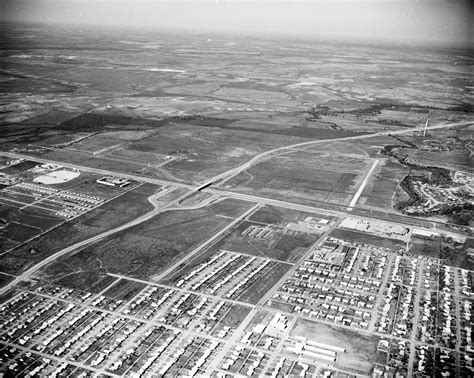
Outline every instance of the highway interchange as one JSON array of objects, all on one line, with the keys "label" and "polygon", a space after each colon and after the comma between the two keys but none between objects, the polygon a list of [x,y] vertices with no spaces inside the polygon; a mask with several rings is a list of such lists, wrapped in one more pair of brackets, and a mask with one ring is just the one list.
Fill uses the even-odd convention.
[{"label": "highway interchange", "polygon": [[[231,178],[262,161],[297,148],[310,148],[323,141],[311,141],[278,148],[259,154],[243,164],[220,174],[205,182],[194,185],[142,176],[109,171],[60,161],[53,161],[13,152],[4,152],[0,154],[13,158],[29,159],[44,163],[53,163],[63,166],[102,175],[120,176],[140,182],[160,185],[162,190],[147,199],[154,206],[151,211],[125,224],[69,246],[49,256],[21,273],[0,290],[1,296],[21,282],[33,278],[40,270],[60,257],[77,252],[82,248],[149,220],[164,211],[197,209],[228,198],[240,199],[254,204],[216,233],[196,247],[189,253],[167,268],[152,280],[154,284],[170,274],[178,267],[206,248],[211,246],[225,235],[240,222],[264,205],[269,205],[335,217],[332,223],[318,239],[259,301],[256,305],[252,305],[250,311],[228,339],[207,368],[206,375],[219,369],[219,362],[228,354],[259,311],[266,309],[275,313],[264,306],[281,285],[288,279],[308,256],[321,245],[329,234],[338,227],[342,219],[348,214],[352,217],[358,217],[404,223],[408,225],[430,228],[442,228],[446,225],[424,219],[405,216],[389,211],[376,211],[357,206],[357,202],[379,160],[374,160],[349,205],[330,204],[316,201],[315,207],[291,202],[291,200],[281,200],[239,193],[223,189],[221,185]],[[385,135],[410,133],[423,130],[423,126],[415,129],[364,135],[335,139],[344,140],[372,138]],[[191,206],[181,205],[186,200],[200,191],[212,194],[201,202]],[[178,188],[187,190],[167,203],[160,202],[160,198]],[[450,124],[429,126],[428,129],[437,129],[472,125],[472,122],[459,122]],[[114,274],[109,274],[113,277],[136,281],[149,285],[151,282]],[[410,370],[415,358],[415,348],[410,349]],[[107,373],[102,369],[92,369],[96,374]],[[80,367],[91,369],[90,365],[79,364]],[[188,331],[189,336],[200,335],[192,331]],[[94,308],[87,303],[80,305],[89,308]],[[416,304],[422,291],[418,290]],[[383,285],[387,284],[388,277],[385,276]],[[59,358],[60,363],[68,360]],[[414,335],[410,341],[415,344]],[[189,292],[179,288],[180,292]],[[276,350],[281,350],[281,343]],[[26,351],[36,352],[27,348]],[[420,281],[418,288],[422,287]],[[122,314],[120,316],[128,318]]]},{"label": "highway interchange", "polygon": [[[353,202],[348,206],[320,202],[321,207],[316,207],[297,204],[286,201],[277,200],[223,190],[217,187],[210,187],[210,183],[219,185],[268,157],[277,155],[296,148],[312,147],[328,140],[320,141],[318,140],[294,144],[273,149],[255,156],[246,163],[222,173],[203,183],[193,185],[167,181],[150,177],[128,174],[73,164],[61,161],[53,161],[14,152],[0,152],[5,156],[12,158],[33,159],[41,163],[53,163],[66,167],[103,175],[119,176],[138,181],[161,185],[167,188],[186,188],[190,190],[167,205],[159,206],[153,201],[154,195],[149,199],[154,206],[154,210],[126,224],[70,246],[48,257],[44,260],[33,266],[0,289],[0,296],[21,281],[29,278],[42,268],[58,258],[111,235],[137,225],[150,219],[161,212],[174,209],[187,209],[176,205],[191,195],[196,191],[204,190],[222,198],[235,198],[257,203],[279,206],[303,211],[324,213],[339,216],[345,214],[348,210],[352,211],[351,216],[361,215],[366,218],[386,219],[395,216],[397,221],[401,221],[409,224],[427,227],[432,226],[437,228],[436,222],[428,221],[421,218],[406,217],[394,212],[383,212],[357,208]],[[342,141],[373,138],[381,136],[406,134],[425,130],[425,125],[415,128],[361,135],[332,139],[330,141]],[[433,130],[438,129],[473,125],[473,122],[457,122],[453,123],[427,126],[427,130]],[[365,186],[368,176],[375,166],[374,162],[361,187]],[[197,206],[206,206],[210,203],[209,199]],[[211,241],[217,239],[216,235]],[[442,222],[439,226],[443,226]]]}]

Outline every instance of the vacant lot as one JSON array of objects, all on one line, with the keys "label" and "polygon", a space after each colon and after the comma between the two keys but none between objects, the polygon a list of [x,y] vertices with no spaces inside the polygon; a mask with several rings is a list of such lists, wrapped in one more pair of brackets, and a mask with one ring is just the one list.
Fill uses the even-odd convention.
[{"label": "vacant lot", "polygon": [[14,204],[7,204],[0,202],[0,218],[7,222],[4,228],[4,236],[2,241],[0,244],[0,251],[5,251],[54,226],[59,224],[64,221],[62,218],[55,216],[49,211],[32,206],[27,207],[22,209]]},{"label": "vacant lot", "polygon": [[20,174],[38,165],[39,163],[32,161],[27,160],[7,167],[2,169],[1,172],[10,175],[15,175]]},{"label": "vacant lot", "polygon": [[29,226],[15,222],[11,222],[6,226],[8,237],[15,241],[22,242],[29,239],[34,236],[40,233],[41,231],[40,229]]},{"label": "vacant lot", "polygon": [[269,264],[269,268],[264,271],[263,274],[259,275],[257,280],[238,296],[238,300],[252,304],[257,304],[291,267],[289,264],[281,263],[273,263]]},{"label": "vacant lot", "polygon": [[355,190],[355,181],[358,174],[331,171],[323,169],[285,165],[281,165],[270,161],[266,161],[258,164],[243,172],[228,181],[224,185],[225,188],[241,191],[246,191],[266,195],[271,195],[272,193],[303,198],[313,198],[324,201],[329,201],[341,203],[348,203]]},{"label": "vacant lot", "polygon": [[29,206],[24,208],[16,207],[18,206],[4,204],[0,202],[0,217],[8,221],[20,223],[43,230],[46,230],[62,222],[63,219],[46,210],[33,206]]},{"label": "vacant lot", "polygon": [[299,319],[291,333],[292,336],[301,336],[317,342],[339,347],[345,348],[346,352],[338,355],[336,362],[339,367],[353,369],[368,374],[372,369],[374,363],[377,362],[377,349],[379,338],[374,336],[366,336],[350,330],[311,321]]},{"label": "vacant lot", "polygon": [[126,301],[132,298],[147,286],[142,283],[125,279],[121,279],[120,281],[116,283],[105,292],[104,296]]},{"label": "vacant lot", "polygon": [[4,286],[10,282],[13,278],[12,276],[7,275],[0,273],[0,288]]},{"label": "vacant lot", "polygon": [[122,274],[144,279],[151,279],[165,268],[184,256],[194,248],[207,239],[231,221],[228,217],[219,217],[219,209],[211,205],[205,208],[194,210],[177,210],[167,211],[142,224],[136,226],[112,236],[84,249],[76,254],[59,259],[55,264],[59,264],[70,269],[75,269],[79,267],[86,271],[96,269],[100,266],[108,272]]},{"label": "vacant lot", "polygon": [[285,225],[290,222],[296,222],[304,220],[308,217],[323,218],[329,220],[333,219],[333,217],[326,215],[322,215],[313,213],[309,213],[295,210],[272,206],[270,205],[266,205],[251,215],[248,220],[252,221],[272,225],[286,226]]},{"label": "vacant lot", "polygon": [[379,163],[368,182],[363,192],[359,201],[359,204],[376,207],[392,209],[392,202],[399,183],[408,172],[407,168],[396,162],[391,161],[387,159],[384,161],[380,160]]},{"label": "vacant lot", "polygon": [[0,265],[3,272],[17,274],[35,262],[39,261],[56,252],[68,246],[123,224],[134,219],[139,216],[144,214],[152,209],[152,205],[148,202],[147,198],[157,191],[159,187],[151,184],[144,184],[105,204],[47,233],[19,248],[8,253],[0,257]]},{"label": "vacant lot", "polygon": [[474,269],[474,259],[468,255],[468,249],[474,247],[474,238],[467,238],[465,243],[457,243],[447,237],[438,236],[430,239],[419,237],[412,237],[409,253],[411,253],[440,259],[442,264],[458,267],[471,270]]},{"label": "vacant lot", "polygon": [[64,274],[63,270],[67,272],[70,267],[64,267],[60,265],[56,265],[54,270],[48,270],[49,276],[43,278],[45,281],[54,283],[55,285],[59,285],[73,289],[94,293],[99,293],[114,282],[117,278],[104,274],[103,270],[99,268],[95,270],[87,271],[82,271],[75,273],[68,273]]},{"label": "vacant lot", "polygon": [[363,244],[374,245],[379,247],[392,249],[395,250],[400,248],[405,249],[406,244],[402,241],[393,239],[386,238],[361,232],[342,229],[336,229],[329,235],[336,238],[354,242],[356,243]]},{"label": "vacant lot", "polygon": [[227,312],[221,319],[218,324],[218,326],[226,326],[230,327],[234,329],[238,328],[238,327],[249,313],[251,309],[250,307],[234,304],[233,303]]},{"label": "vacant lot", "polygon": [[[271,258],[286,262],[294,262],[302,255],[307,248],[317,240],[319,236],[314,234],[307,234],[300,232],[291,231],[278,227],[265,227],[260,224],[246,221],[243,221],[237,226],[223,239],[217,243],[214,247],[216,251],[221,249],[253,255],[259,257]],[[271,235],[264,239],[259,237],[254,237],[250,235],[245,235],[245,231],[252,227],[259,227],[263,230],[267,230]]]}]

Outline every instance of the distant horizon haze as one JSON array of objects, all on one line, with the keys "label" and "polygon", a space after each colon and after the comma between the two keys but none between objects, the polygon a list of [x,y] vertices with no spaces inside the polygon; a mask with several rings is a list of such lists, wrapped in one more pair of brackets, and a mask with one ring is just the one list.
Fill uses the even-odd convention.
[{"label": "distant horizon haze", "polygon": [[0,19],[4,22],[24,22],[97,26],[143,27],[166,31],[180,30],[207,33],[238,33],[242,35],[288,37],[320,37],[342,39],[402,42],[422,42],[449,45],[473,44],[473,16],[474,2],[467,0],[340,0],[285,1],[256,0],[252,1],[232,0],[215,0],[211,1],[199,0],[175,1],[135,0],[5,0],[0,2]]}]

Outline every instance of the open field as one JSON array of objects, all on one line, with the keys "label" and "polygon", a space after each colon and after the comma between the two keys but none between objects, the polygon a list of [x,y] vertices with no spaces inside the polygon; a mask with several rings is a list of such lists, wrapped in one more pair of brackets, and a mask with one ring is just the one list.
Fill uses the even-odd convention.
[{"label": "open field", "polygon": [[134,189],[100,207],[93,210],[47,233],[19,248],[8,253],[0,257],[2,271],[9,273],[16,274],[36,261],[41,260],[59,250],[77,242],[98,234],[134,219],[152,209],[152,205],[146,199],[158,190],[157,186],[149,184],[145,184]]},{"label": "open field", "polygon": [[441,263],[451,266],[459,267],[465,269],[473,270],[474,266],[474,259],[468,253],[469,249],[474,247],[474,238],[467,238],[464,243],[459,243],[454,241],[448,237],[442,236],[438,236],[432,238],[412,237],[409,252],[418,255],[426,256],[440,259]]},{"label": "open field", "polygon": [[308,213],[300,211],[267,205],[263,207],[254,213],[249,217],[249,221],[259,222],[271,225],[286,226],[290,222],[294,223],[305,220],[308,217],[312,217],[321,218],[329,220],[334,219],[330,216],[326,215],[323,216],[318,214],[312,213]]},{"label": "open field", "polygon": [[[288,230],[278,227],[262,226],[262,224],[243,221],[233,229],[221,240],[213,247],[216,251],[220,249],[238,252],[256,256],[276,259],[285,262],[294,262],[302,255],[307,248],[317,240],[320,234],[312,234]],[[267,234],[262,237],[257,235],[258,232]]]},{"label": "open field", "polygon": [[394,250],[401,249],[405,250],[406,243],[400,240],[391,239],[387,237],[378,236],[366,233],[344,229],[336,229],[331,232],[330,236],[340,239],[347,240],[351,240],[356,243],[373,245],[384,248],[388,248]]},{"label": "open field", "polygon": [[18,204],[16,206],[0,203],[1,218],[6,220],[23,224],[40,229],[44,231],[64,221],[63,218],[54,215],[54,213],[35,206],[31,206],[20,208]]},{"label": "open field", "polygon": [[0,250],[5,251],[17,245],[42,232],[63,222],[63,218],[54,215],[54,213],[44,209],[32,206],[20,208],[20,204],[16,203],[7,204],[3,202],[0,202],[0,218],[4,220],[7,224],[5,227],[5,236],[2,241],[2,245],[0,246]]},{"label": "open field", "polygon": [[223,316],[217,326],[225,326],[233,328],[237,328],[242,322],[251,310],[250,307],[244,306],[246,307],[236,304],[232,304],[232,305],[224,316]]},{"label": "open field", "polygon": [[357,175],[353,173],[342,173],[321,169],[314,169],[306,167],[301,167],[281,165],[277,163],[267,161],[256,165],[226,182],[223,187],[232,190],[257,193],[259,195],[271,195],[272,193],[294,197],[313,198],[324,201],[343,203],[349,203],[351,196],[356,192],[355,183]]},{"label": "open field", "polygon": [[299,319],[291,332],[291,336],[297,336],[306,337],[317,342],[339,347],[347,349],[345,353],[339,354],[336,360],[336,364],[342,368],[348,369],[358,373],[363,373],[368,374],[372,369],[373,363],[377,361],[377,348],[379,337],[362,335],[356,332],[341,328],[311,321]]},{"label": "open field", "polygon": [[38,163],[34,161],[29,161],[27,160],[14,165],[12,165],[2,169],[1,172],[10,175],[18,175],[23,173],[38,165]]},{"label": "open field", "polygon": [[100,268],[95,270],[87,271],[80,271],[76,273],[64,273],[61,266],[56,266],[57,270],[56,274],[52,271],[50,272],[50,276],[42,282],[51,282],[58,285],[72,289],[94,293],[99,293],[116,280],[116,278],[104,274]]},{"label": "open field", "polygon": [[54,265],[61,264],[65,270],[79,267],[85,270],[93,270],[101,267],[109,272],[122,274],[144,279],[151,279],[162,270],[185,255],[231,221],[228,217],[219,217],[219,207],[214,208],[214,204],[204,208],[195,210],[172,210],[159,214],[152,219],[144,223],[105,239],[73,255],[60,258],[50,269],[55,270]]},{"label": "open field", "polygon": [[11,276],[0,273],[0,287],[2,287],[4,286],[14,278]]},{"label": "open field", "polygon": [[[468,346],[473,284],[472,191],[473,111],[472,48],[335,41],[254,37],[214,33],[194,34],[83,27],[28,25],[6,25],[1,44],[0,148],[12,158],[0,157],[0,247],[10,252],[0,255],[0,376],[210,376],[214,375],[344,377],[376,375],[374,363],[395,366],[402,375],[431,375],[450,369],[450,376],[467,375]],[[112,172],[130,173],[137,179],[122,188],[97,184],[103,176],[121,176]],[[431,210],[447,198],[454,209],[415,215],[418,206]],[[110,234],[102,234],[147,214],[143,222]],[[39,166],[34,157],[65,163],[68,167]],[[75,170],[74,164],[103,169],[103,175]],[[386,352],[376,350],[381,337],[389,339]],[[427,121],[430,127],[425,135],[419,130]]]},{"label": "open field", "polygon": [[118,300],[128,301],[132,298],[146,286],[145,284],[129,280],[121,279],[106,291],[102,294],[107,297],[114,298]]},{"label": "open field", "polygon": [[393,209],[394,197],[399,183],[408,172],[406,168],[395,162],[389,161],[383,161],[375,170],[366,187],[365,187],[359,200],[359,204],[369,206],[389,209]]},{"label": "open field", "polygon": [[239,295],[238,300],[253,304],[257,304],[267,293],[281,278],[290,268],[291,266],[287,264],[281,263],[276,263],[249,287]]}]

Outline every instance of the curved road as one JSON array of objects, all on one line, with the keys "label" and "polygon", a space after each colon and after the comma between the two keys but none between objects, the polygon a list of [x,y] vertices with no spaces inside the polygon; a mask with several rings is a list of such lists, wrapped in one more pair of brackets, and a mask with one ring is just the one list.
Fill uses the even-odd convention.
[{"label": "curved road", "polygon": [[[171,207],[184,199],[192,193],[187,192],[161,208],[154,200],[156,195],[150,197],[149,200],[155,208],[148,213],[141,216],[130,222],[111,230],[77,243],[55,253],[33,266],[8,284],[0,289],[0,296],[22,280],[26,279],[43,267],[65,254],[87,245],[95,242],[108,236],[137,225],[150,219],[159,213],[168,210],[177,209],[181,210],[194,209],[204,206],[216,198],[210,197],[198,205],[191,207]],[[301,147],[307,147],[330,141],[342,141],[373,138],[381,136],[405,134],[425,130],[425,125],[420,127],[400,130],[383,132],[330,139],[304,142],[276,148],[257,155],[245,163],[220,174],[206,181],[212,183],[221,180],[222,183],[250,167],[260,161],[260,160],[273,154]],[[107,175],[113,174],[122,176],[131,179],[153,183],[178,186],[196,190],[195,186],[180,183],[168,182],[164,180],[149,178],[140,176],[108,171],[89,167],[84,167],[62,162],[54,162],[64,166]],[[454,123],[429,126],[427,130],[439,129],[460,126],[468,126],[474,124],[472,121],[463,121]],[[1,152],[1,154],[10,157],[32,159],[30,155],[25,155],[8,152]],[[50,160],[33,157],[34,161],[45,162],[53,162]]]},{"label": "curved road", "polygon": [[[127,229],[142,223],[152,218],[156,215],[162,212],[172,210],[190,210],[199,208],[207,205],[217,198],[213,195],[197,205],[188,207],[171,207],[193,193],[187,192],[166,205],[159,208],[160,204],[156,202],[156,198],[171,191],[172,189],[163,191],[148,198],[148,201],[154,206],[153,210],[125,224],[100,234],[74,244],[59,251],[49,256],[24,272],[2,288],[0,290],[0,295],[4,294],[8,290],[21,281],[27,279],[39,270],[60,257],[75,250],[79,249],[116,233]],[[225,199],[227,197],[221,197],[219,200]]]},{"label": "curved road", "polygon": [[[222,173],[206,181],[209,182],[215,182],[219,180],[223,180],[218,184],[221,184],[244,170],[249,168],[263,158],[276,153],[276,155],[283,151],[301,147],[307,147],[327,142],[340,141],[344,141],[373,138],[383,136],[394,135],[398,135],[415,132],[416,131],[423,131],[426,127],[424,126],[413,128],[394,131],[381,132],[377,133],[351,136],[338,138],[319,140],[308,141],[281,147],[266,151],[260,154],[255,156],[247,162],[237,167]],[[474,122],[470,121],[463,121],[454,123],[430,126],[425,129],[430,130],[453,127],[474,125]]]}]

